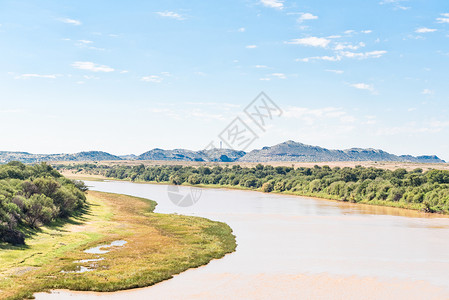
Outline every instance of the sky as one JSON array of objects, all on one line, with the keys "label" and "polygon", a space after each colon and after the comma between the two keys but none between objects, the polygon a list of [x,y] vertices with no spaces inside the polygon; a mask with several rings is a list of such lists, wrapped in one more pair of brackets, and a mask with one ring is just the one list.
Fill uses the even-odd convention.
[{"label": "sky", "polygon": [[[153,148],[202,150],[212,141],[218,146],[220,136],[237,117],[258,136],[244,150],[269,146],[289,140],[335,149],[357,147],[381,149],[396,154],[426,155],[434,154],[449,161],[449,2],[432,0],[299,1],[287,0],[167,1],[64,1],[22,1],[0,0],[0,151],[23,151],[35,153],[72,153],[82,151],[99,150],[117,154],[140,154]],[[245,109],[263,91],[279,109],[261,128],[245,113]]]}]

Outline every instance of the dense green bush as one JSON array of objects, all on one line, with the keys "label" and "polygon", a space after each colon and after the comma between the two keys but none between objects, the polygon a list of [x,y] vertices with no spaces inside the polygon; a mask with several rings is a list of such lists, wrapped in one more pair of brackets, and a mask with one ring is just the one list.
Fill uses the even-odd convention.
[{"label": "dense green bush", "polygon": [[92,174],[100,174],[111,178],[168,183],[180,185],[184,183],[191,184],[217,185],[232,186],[259,190],[265,192],[287,192],[302,195],[315,196],[351,202],[363,202],[417,208],[430,212],[436,212],[449,213],[449,171],[441,170],[432,170],[425,172],[421,169],[409,171],[401,168],[393,171],[379,168],[367,168],[359,166],[352,168],[346,167],[342,168],[338,167],[332,168],[328,166],[308,168],[304,167],[297,168],[281,166],[276,167],[259,165],[252,168],[246,168],[236,165],[228,167],[151,166],[147,168],[143,165],[133,166],[111,166],[91,164],[81,164],[83,165],[62,166],[60,167],[86,172]]},{"label": "dense green bush", "polygon": [[46,164],[41,164],[32,166],[28,166],[18,162],[11,162],[5,165],[0,165],[0,241],[16,244],[23,244],[25,236],[23,233],[27,228],[36,228],[41,225],[49,223],[59,217],[67,217],[75,212],[85,204],[85,197],[84,192],[86,188],[82,182],[75,182],[62,177],[57,170]]}]

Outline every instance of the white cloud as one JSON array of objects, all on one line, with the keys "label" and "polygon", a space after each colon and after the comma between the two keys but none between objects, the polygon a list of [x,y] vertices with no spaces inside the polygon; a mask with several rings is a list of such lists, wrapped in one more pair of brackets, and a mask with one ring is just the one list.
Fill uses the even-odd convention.
[{"label": "white cloud", "polygon": [[265,65],[256,65],[253,67],[258,68],[269,68]]},{"label": "white cloud", "polygon": [[261,78],[258,80],[265,81],[269,81],[272,79],[270,78]]},{"label": "white cloud", "polygon": [[257,48],[257,45],[247,45],[246,48],[249,49],[253,49]]},{"label": "white cloud", "polygon": [[394,9],[407,10],[411,8],[401,5],[401,2],[407,1],[409,0],[384,0],[378,3],[382,5],[387,4],[393,5]]},{"label": "white cloud", "polygon": [[325,38],[313,37],[306,37],[308,38],[293,39],[290,41],[285,43],[290,44],[294,44],[307,46],[318,47],[323,47],[323,48],[327,47],[330,42],[330,40]]},{"label": "white cloud", "polygon": [[415,30],[416,33],[428,33],[437,31],[437,29],[433,29],[424,27],[422,27]]},{"label": "white cloud", "polygon": [[54,79],[62,75],[56,74],[51,74],[47,75],[43,74],[22,74],[17,76],[16,75],[15,79],[22,79],[37,78]]},{"label": "white cloud", "polygon": [[381,50],[375,50],[377,51],[363,52],[356,52],[344,51],[340,52],[340,56],[341,55],[348,58],[356,58],[360,59],[375,58],[379,58],[385,54],[387,53],[387,51]]},{"label": "white cloud", "polygon": [[343,43],[336,43],[334,50],[343,50],[345,49],[356,50],[358,49],[366,46],[365,43],[361,42],[355,45],[353,45],[349,43],[345,43],[341,42]]},{"label": "white cloud", "polygon": [[362,30],[364,31],[360,31],[365,34],[369,34],[372,33],[372,30]]},{"label": "white cloud", "polygon": [[353,84],[350,84],[350,86],[356,88],[356,89],[367,90],[371,92],[374,92],[375,91],[373,85],[368,84],[364,83],[357,83]]},{"label": "white cloud", "polygon": [[284,5],[282,0],[261,0],[261,3],[265,6],[278,9],[283,9]]},{"label": "white cloud", "polygon": [[89,44],[93,43],[93,41],[87,40],[79,40],[77,41],[83,44]]},{"label": "white cloud", "polygon": [[77,69],[86,70],[94,72],[113,72],[114,70],[113,68],[109,67],[110,66],[96,64],[92,62],[83,62],[80,61],[72,63],[72,67],[73,67]]},{"label": "white cloud", "polygon": [[272,73],[271,76],[276,77],[280,79],[285,79],[288,77],[283,73]]},{"label": "white cloud", "polygon": [[342,70],[334,70],[328,69],[324,71],[331,72],[337,74],[342,74],[345,72]]},{"label": "white cloud", "polygon": [[247,30],[243,27],[240,28],[236,31],[240,32],[244,32]]},{"label": "white cloud", "polygon": [[340,61],[341,59],[341,57],[339,56],[316,56],[314,57],[309,57],[300,59],[296,59],[296,61],[305,62],[309,62],[315,60],[333,61]]},{"label": "white cloud", "polygon": [[428,89],[424,89],[421,93],[424,95],[431,95],[435,92],[432,90]]},{"label": "white cloud", "polygon": [[441,16],[443,16],[436,19],[438,22],[439,23],[449,23],[449,13],[442,13]]},{"label": "white cloud", "polygon": [[73,25],[78,26],[82,24],[81,21],[73,19],[67,18],[62,18],[58,19],[58,20],[64,23]]},{"label": "white cloud", "polygon": [[141,80],[147,82],[160,83],[164,80],[163,79],[161,76],[155,75],[148,75],[150,76],[145,76],[141,78]]},{"label": "white cloud", "polygon": [[313,20],[318,19],[318,16],[316,16],[310,13],[301,13],[299,18],[296,20],[300,23],[301,23],[307,20]]},{"label": "white cloud", "polygon": [[159,16],[164,17],[170,18],[178,20],[185,20],[185,17],[178,13],[170,11],[167,11],[163,12],[156,12]]}]

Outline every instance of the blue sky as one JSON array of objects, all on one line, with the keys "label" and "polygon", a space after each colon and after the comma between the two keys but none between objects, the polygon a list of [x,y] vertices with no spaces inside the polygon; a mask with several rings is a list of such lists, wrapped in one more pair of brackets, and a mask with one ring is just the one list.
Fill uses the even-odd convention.
[{"label": "blue sky", "polygon": [[445,1],[386,0],[370,1],[282,1],[278,0],[186,1],[14,1],[1,0],[0,5],[0,125],[2,129],[0,150],[52,153],[101,150],[117,154],[134,153],[139,154],[155,147],[201,149],[212,140],[237,116],[248,122],[242,110],[263,90],[284,110],[282,116],[274,119],[249,149],[291,140],[330,148],[377,147],[396,154],[436,154],[449,161],[449,89],[448,85],[449,49],[449,3]]}]

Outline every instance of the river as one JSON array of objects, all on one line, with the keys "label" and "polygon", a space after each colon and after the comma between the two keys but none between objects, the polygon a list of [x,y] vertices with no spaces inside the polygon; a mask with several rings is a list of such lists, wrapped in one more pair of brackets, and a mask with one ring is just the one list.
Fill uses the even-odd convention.
[{"label": "river", "polygon": [[[201,189],[201,198],[194,206],[182,208],[174,205],[167,195],[167,186],[113,181],[101,182],[85,181],[94,190],[125,194],[147,198],[159,202],[155,212],[166,213],[175,213],[198,216],[225,222],[231,226],[237,238],[237,251],[200,268],[189,270],[169,280],[150,287],[113,293],[102,293],[59,291],[35,294],[38,299],[256,299],[449,299],[449,218],[398,209],[343,203],[319,199],[236,190],[218,189]],[[189,187],[180,187],[180,194],[191,192]]]}]

